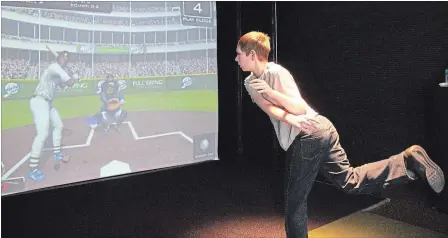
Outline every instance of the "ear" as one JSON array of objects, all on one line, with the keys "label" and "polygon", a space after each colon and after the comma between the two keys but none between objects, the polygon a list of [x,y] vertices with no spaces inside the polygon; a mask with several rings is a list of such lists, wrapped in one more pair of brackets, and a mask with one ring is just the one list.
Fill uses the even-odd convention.
[{"label": "ear", "polygon": [[255,60],[257,56],[256,57],[256,52],[253,50],[252,49],[250,53],[251,55],[251,59],[254,60]]}]

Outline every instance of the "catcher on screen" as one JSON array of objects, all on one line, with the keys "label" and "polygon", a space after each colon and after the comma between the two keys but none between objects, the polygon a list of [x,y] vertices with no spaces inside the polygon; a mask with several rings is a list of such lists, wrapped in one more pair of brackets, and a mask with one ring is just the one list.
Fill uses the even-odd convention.
[{"label": "catcher on screen", "polygon": [[100,81],[98,85],[99,89],[97,92],[100,96],[101,104],[100,108],[100,112],[98,113],[89,120],[89,123],[91,127],[97,130],[102,129],[104,133],[107,133],[112,126],[117,132],[121,132],[121,127],[123,123],[127,117],[127,111],[123,110],[121,107],[125,102],[123,93],[122,89],[124,88],[121,84],[112,74],[107,74],[105,81]]}]

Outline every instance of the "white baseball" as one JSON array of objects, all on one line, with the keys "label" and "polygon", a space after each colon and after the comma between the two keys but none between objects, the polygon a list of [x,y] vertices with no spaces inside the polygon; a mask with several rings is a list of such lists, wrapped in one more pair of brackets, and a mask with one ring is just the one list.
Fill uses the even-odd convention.
[{"label": "white baseball", "polygon": [[202,140],[200,144],[200,148],[203,150],[206,150],[208,148],[209,144],[208,140],[204,140],[206,139]]}]

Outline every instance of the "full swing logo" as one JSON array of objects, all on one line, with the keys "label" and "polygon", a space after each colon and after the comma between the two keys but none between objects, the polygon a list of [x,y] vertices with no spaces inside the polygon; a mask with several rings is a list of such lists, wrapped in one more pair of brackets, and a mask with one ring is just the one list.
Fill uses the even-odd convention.
[{"label": "full swing logo", "polygon": [[165,80],[163,79],[146,79],[144,80],[134,80],[132,81],[132,85],[134,88],[145,89],[160,89],[164,87],[165,85]]},{"label": "full swing logo", "polygon": [[70,88],[69,86],[62,88],[57,87],[56,90],[57,92],[68,93],[82,93],[86,92],[89,87],[89,83],[83,83],[79,82],[74,84]]}]

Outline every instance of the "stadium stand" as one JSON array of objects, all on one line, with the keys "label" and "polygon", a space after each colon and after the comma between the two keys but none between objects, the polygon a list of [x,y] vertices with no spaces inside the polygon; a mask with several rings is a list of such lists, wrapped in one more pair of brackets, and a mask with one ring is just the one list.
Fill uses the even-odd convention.
[{"label": "stadium stand", "polygon": [[[164,32],[140,32],[136,33],[124,32],[93,32],[81,29],[68,28],[49,25],[41,25],[4,18],[2,13],[2,39],[14,40],[24,42],[31,42],[48,43],[64,45],[74,45],[91,44],[94,37],[93,43],[97,46],[106,47],[132,46],[138,48],[143,48],[150,45],[154,46],[200,44],[206,42],[216,42],[216,29],[206,29],[200,28],[186,29]],[[155,54],[150,52],[132,55],[96,54],[92,56],[80,53],[75,53],[69,66],[74,71],[78,72],[82,78],[103,78],[107,73],[111,73],[120,78],[144,76],[157,76],[185,74],[216,73],[217,69],[216,60],[216,49],[190,51],[187,55],[183,52],[166,54],[160,53]],[[135,13],[157,12],[168,13],[165,17],[158,16],[150,17],[127,18],[114,16],[97,16],[91,13],[72,12],[60,10],[2,7],[2,11],[12,12],[30,17],[51,19],[55,21],[75,22],[85,24],[114,25],[136,27],[154,25],[181,25],[179,12],[180,2],[132,2],[115,2],[113,6],[113,12],[122,13],[128,12]],[[31,50],[6,48],[2,46],[2,52],[1,73],[2,79],[25,79],[36,80],[53,58],[48,52]]]}]

